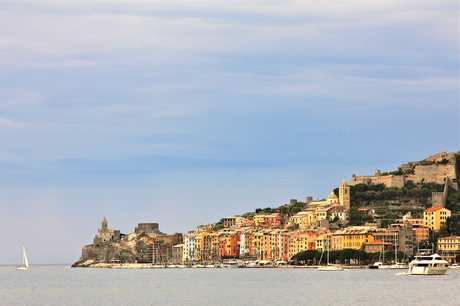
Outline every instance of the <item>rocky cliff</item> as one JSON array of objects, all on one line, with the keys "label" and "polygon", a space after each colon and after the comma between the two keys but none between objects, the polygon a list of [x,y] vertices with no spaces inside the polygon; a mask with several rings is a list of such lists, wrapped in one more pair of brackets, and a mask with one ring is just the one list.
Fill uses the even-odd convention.
[{"label": "rocky cliff", "polygon": [[182,235],[178,233],[173,235],[169,235],[159,232],[157,223],[140,223],[133,233],[126,235],[122,234],[118,231],[108,227],[107,222],[104,217],[101,226],[91,245],[87,245],[82,248],[82,254],[79,260],[72,265],[72,267],[88,267],[103,263],[149,263],[167,261],[172,261],[172,246],[182,243]]}]

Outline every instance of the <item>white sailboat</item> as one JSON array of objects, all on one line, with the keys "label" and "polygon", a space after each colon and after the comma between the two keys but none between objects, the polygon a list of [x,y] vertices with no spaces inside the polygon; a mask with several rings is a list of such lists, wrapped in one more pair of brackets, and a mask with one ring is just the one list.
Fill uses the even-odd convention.
[{"label": "white sailboat", "polygon": [[[329,264],[329,240],[327,240],[327,264],[326,266],[322,266],[318,267],[318,270],[321,271],[342,271],[344,270],[343,267],[339,266],[340,265],[335,265]],[[320,262],[322,258],[323,253],[321,256]],[[323,248],[323,252],[324,254],[324,250]]]},{"label": "white sailboat", "polygon": [[397,236],[395,234],[395,260],[394,264],[390,265],[389,269],[407,269],[408,267],[408,265],[403,263],[398,262],[397,252],[398,252],[397,246],[398,246]]},{"label": "white sailboat", "polygon": [[22,265],[17,267],[16,266],[16,270],[27,270],[29,266],[27,257],[24,245],[23,247],[22,256]]}]

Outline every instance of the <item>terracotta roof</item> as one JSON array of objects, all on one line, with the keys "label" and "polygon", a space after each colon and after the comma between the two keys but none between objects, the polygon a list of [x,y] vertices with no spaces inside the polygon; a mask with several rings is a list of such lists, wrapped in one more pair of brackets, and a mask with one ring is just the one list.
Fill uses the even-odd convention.
[{"label": "terracotta roof", "polygon": [[392,245],[392,243],[380,241],[376,240],[376,241],[364,243],[367,244],[380,244],[378,245],[383,244],[387,244]]},{"label": "terracotta roof", "polygon": [[425,209],[424,212],[436,211],[441,209],[445,209],[445,207],[430,207],[432,208]]}]

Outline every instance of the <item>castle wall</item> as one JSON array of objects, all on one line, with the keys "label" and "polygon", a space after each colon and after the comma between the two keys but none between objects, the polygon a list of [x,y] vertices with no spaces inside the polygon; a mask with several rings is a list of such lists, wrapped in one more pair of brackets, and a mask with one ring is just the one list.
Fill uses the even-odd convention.
[{"label": "castle wall", "polygon": [[151,233],[160,234],[159,227],[158,223],[139,223],[137,227],[135,229],[135,233],[139,234],[143,232],[149,234]]},{"label": "castle wall", "polygon": [[442,192],[433,192],[431,197],[432,207],[444,207],[444,200],[443,202],[444,196],[443,198],[444,193]]},{"label": "castle wall", "polygon": [[[455,153],[448,153],[444,152],[429,157],[421,162],[411,162],[398,167],[402,170],[413,170],[413,174],[395,175],[380,175],[380,171],[376,170],[374,176],[356,176],[353,174],[349,185],[364,184],[368,185],[383,184],[388,187],[396,187],[400,188],[404,187],[405,183],[410,180],[416,183],[431,183],[444,184],[447,177],[449,186],[457,190],[459,186],[453,181],[456,177],[455,167],[456,163]],[[428,163],[432,162],[435,164],[423,164],[423,162]],[[438,163],[441,162],[445,162],[447,159],[448,163]]]},{"label": "castle wall", "polygon": [[420,165],[416,166],[414,170],[413,181],[417,183],[424,179],[424,182],[431,182],[440,184],[444,184],[446,176],[447,177],[452,179],[455,178],[455,165],[449,164],[434,164],[432,165]]},{"label": "castle wall", "polygon": [[381,176],[353,176],[350,181],[350,185],[362,184],[371,185],[383,184],[388,187],[396,187],[400,188],[404,187],[405,183],[405,182],[410,179],[406,179],[407,175],[385,175]]}]

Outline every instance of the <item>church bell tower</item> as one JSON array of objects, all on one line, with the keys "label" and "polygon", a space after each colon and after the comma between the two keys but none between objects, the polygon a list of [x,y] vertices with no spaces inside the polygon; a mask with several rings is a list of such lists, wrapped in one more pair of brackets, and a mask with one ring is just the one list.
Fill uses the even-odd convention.
[{"label": "church bell tower", "polygon": [[339,190],[339,202],[343,207],[344,208],[348,210],[350,209],[350,188],[346,180],[344,178],[340,185]]}]

